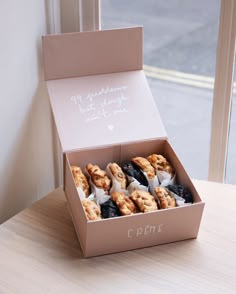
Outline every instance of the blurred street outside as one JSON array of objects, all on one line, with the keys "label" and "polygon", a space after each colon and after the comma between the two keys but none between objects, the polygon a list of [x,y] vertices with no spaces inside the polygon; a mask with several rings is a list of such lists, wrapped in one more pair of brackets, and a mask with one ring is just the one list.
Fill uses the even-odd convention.
[{"label": "blurred street outside", "polygon": [[[144,29],[144,69],[157,106],[161,114],[171,144],[191,177],[199,179],[207,179],[208,171],[212,106],[218,32],[220,7],[220,0],[196,1],[171,0],[167,1],[155,0],[139,1],[111,0],[101,0],[102,29],[138,26],[142,25]],[[236,145],[236,98],[234,94],[233,99],[226,176],[226,182],[236,185],[236,177],[234,170],[236,163],[236,148],[232,147]]]}]

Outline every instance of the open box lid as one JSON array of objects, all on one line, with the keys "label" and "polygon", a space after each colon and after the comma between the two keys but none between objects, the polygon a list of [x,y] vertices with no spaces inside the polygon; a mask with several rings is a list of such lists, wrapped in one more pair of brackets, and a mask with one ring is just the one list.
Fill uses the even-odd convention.
[{"label": "open box lid", "polygon": [[64,152],[119,143],[123,143],[167,137],[164,127],[157,109],[142,68],[142,27],[133,28],[88,32],[43,36],[43,42],[44,64],[45,76],[52,108],[62,147]]}]

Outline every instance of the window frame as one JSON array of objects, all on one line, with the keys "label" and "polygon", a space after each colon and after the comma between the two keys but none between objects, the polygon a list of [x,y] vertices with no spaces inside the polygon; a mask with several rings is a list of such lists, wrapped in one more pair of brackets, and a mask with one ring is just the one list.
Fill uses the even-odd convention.
[{"label": "window frame", "polygon": [[225,174],[229,132],[232,100],[233,83],[234,71],[235,48],[236,26],[236,1],[232,0],[221,0],[220,19],[219,26],[218,43],[216,59],[216,66],[214,90],[211,127],[210,155],[209,162],[208,181],[224,182],[225,178]]}]

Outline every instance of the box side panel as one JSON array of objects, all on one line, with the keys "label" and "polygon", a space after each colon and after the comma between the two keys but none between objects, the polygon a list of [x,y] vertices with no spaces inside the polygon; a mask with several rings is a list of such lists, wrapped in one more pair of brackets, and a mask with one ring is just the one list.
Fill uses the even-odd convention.
[{"label": "box side panel", "polygon": [[114,219],[103,220],[99,222],[89,222],[87,229],[87,247],[85,253],[87,257],[117,252],[168,243],[197,237],[201,217],[204,205],[203,202],[190,206],[166,210],[162,210],[155,212],[135,215],[130,217],[122,217]]},{"label": "box side panel", "polygon": [[121,160],[120,164],[124,164],[125,162],[130,161],[132,157],[139,156],[147,157],[151,154],[156,153],[160,153],[161,155],[164,151],[164,148],[166,140],[156,139],[152,139],[154,140],[151,140],[135,142],[128,144],[123,144],[121,150]]},{"label": "box side panel", "polygon": [[[174,167],[178,175],[178,182],[188,187],[194,195],[195,204],[188,206],[165,210],[160,210],[155,212],[111,219],[104,220],[93,222],[87,222],[86,226],[87,230],[86,241],[86,246],[84,249],[84,253],[87,257],[151,246],[198,237],[197,236],[204,206],[199,196],[186,172],[167,140],[151,140],[103,148],[92,150],[80,151],[67,154],[70,164],[80,165],[83,169],[88,162],[97,163],[104,169],[109,162],[116,162],[121,165],[134,156],[147,156],[153,153],[164,154]],[[75,219],[79,218],[76,211],[72,212]]]},{"label": "box side panel", "polygon": [[141,26],[136,28],[132,28],[113,30],[96,31],[92,32],[73,33],[57,35],[49,35],[43,37],[43,47],[44,63],[45,79],[47,80],[67,78],[108,73],[136,70],[142,69],[142,30]]},{"label": "box side panel", "polygon": [[67,158],[65,154],[64,157],[64,174],[65,193],[69,206],[73,221],[80,244],[83,252],[85,252],[86,244],[87,219],[78,194],[71,172],[69,163]]},{"label": "box side panel", "polygon": [[172,164],[177,172],[177,181],[180,185],[181,184],[190,190],[194,198],[194,202],[200,202],[202,201],[199,195],[192,182],[184,168],[168,141],[165,141],[165,145],[163,149],[163,155],[167,157]]},{"label": "box side panel", "polygon": [[84,172],[86,165],[86,164],[90,163],[99,165],[101,169],[105,169],[107,164],[110,162],[115,162],[120,163],[121,147],[122,146],[118,145],[116,146],[112,146],[104,148],[98,148],[94,150],[87,150],[76,152],[70,152],[66,153],[69,161],[70,165],[77,165],[81,167]]}]

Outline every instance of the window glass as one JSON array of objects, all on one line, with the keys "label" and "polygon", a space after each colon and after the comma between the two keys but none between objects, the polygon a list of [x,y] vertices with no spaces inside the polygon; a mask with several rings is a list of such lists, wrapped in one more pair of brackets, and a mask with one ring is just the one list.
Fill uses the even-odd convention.
[{"label": "window glass", "polygon": [[144,26],[144,69],[155,100],[165,126],[171,144],[192,178],[207,179],[209,158],[210,136],[211,119],[214,79],[220,5],[220,0],[197,1],[193,0],[171,0],[166,1],[156,0],[135,0],[101,0],[102,29],[126,27],[140,25]]}]

